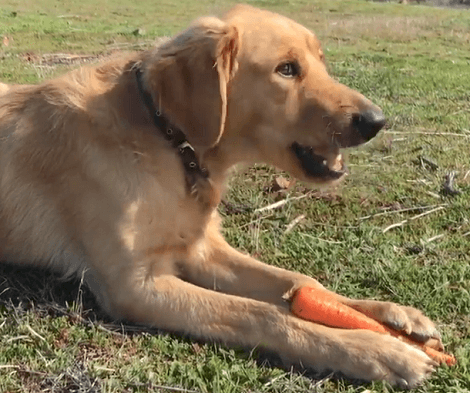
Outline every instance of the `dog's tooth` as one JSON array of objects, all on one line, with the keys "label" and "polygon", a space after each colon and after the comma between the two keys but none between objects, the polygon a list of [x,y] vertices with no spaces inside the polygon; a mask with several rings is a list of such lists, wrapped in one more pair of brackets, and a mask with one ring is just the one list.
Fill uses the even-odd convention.
[{"label": "dog's tooth", "polygon": [[339,171],[343,169],[343,158],[341,153],[340,153],[329,162],[329,168],[335,171]]}]

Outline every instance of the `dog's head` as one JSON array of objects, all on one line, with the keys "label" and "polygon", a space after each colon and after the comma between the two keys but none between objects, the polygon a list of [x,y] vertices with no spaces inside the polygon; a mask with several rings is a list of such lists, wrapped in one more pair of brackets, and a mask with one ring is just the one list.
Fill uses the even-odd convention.
[{"label": "dog's head", "polygon": [[248,6],[237,6],[221,19],[203,18],[195,22],[191,27],[158,50],[159,62],[150,63],[148,82],[159,95],[153,98],[164,107],[187,133],[191,143],[209,152],[207,157],[217,156],[217,162],[226,167],[239,162],[266,162],[289,172],[299,179],[319,183],[330,183],[344,176],[345,170],[340,149],[361,144],[373,138],[385,124],[385,118],[381,110],[359,93],[337,82],[328,75],[321,46],[315,35],[302,26],[285,17]]}]

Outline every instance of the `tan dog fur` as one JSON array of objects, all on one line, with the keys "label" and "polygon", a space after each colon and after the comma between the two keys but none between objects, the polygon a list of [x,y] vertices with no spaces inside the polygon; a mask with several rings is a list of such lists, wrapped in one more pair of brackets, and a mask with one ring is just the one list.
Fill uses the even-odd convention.
[{"label": "tan dog fur", "polygon": [[0,96],[7,93],[7,92],[10,88],[10,86],[6,84],[2,83],[0,83]]},{"label": "tan dog fur", "polygon": [[[307,367],[344,372],[348,376],[367,380],[382,379],[405,386],[417,386],[432,370],[432,361],[422,352],[393,338],[367,331],[339,330],[307,322],[292,316],[284,298],[303,284],[323,288],[316,280],[300,274],[269,266],[233,249],[220,235],[217,207],[229,169],[238,163],[266,162],[288,171],[301,180],[328,184],[334,181],[307,175],[288,146],[295,141],[313,147],[332,166],[338,166],[340,145],[349,146],[363,142],[350,124],[354,114],[375,106],[358,93],[334,81],[327,73],[320,43],[310,31],[283,16],[245,6],[237,6],[221,19],[210,17],[197,20],[189,29],[154,50],[122,56],[95,67],[82,68],[36,86],[15,87],[9,91],[1,84],[0,113],[0,249],[5,261],[55,268],[69,275],[82,275],[102,305],[111,316],[251,348],[261,345]],[[161,110],[188,135],[201,163],[209,169],[210,179],[197,184],[192,195],[187,189],[180,157],[155,128],[139,94],[132,69],[142,68],[144,84]],[[377,301],[349,299],[336,295],[341,301],[382,321],[421,335],[425,339],[436,334],[433,323],[415,309]],[[298,78],[286,77],[275,71],[278,64],[294,58],[303,70]]]}]

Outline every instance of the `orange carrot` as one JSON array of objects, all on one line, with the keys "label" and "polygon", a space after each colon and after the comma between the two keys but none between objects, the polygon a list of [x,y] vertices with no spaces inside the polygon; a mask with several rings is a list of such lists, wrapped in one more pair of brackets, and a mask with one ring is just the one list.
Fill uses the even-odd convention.
[{"label": "orange carrot", "polygon": [[450,366],[456,364],[455,356],[440,352],[420,342],[415,341],[401,333],[393,329],[389,328],[356,310],[339,302],[331,295],[328,292],[309,287],[302,287],[294,293],[291,305],[291,310],[293,314],[303,319],[323,324],[332,327],[352,329],[364,329],[386,334],[390,334],[409,344],[420,347],[426,354],[440,364],[445,363]]},{"label": "orange carrot", "polygon": [[355,329],[365,329],[375,331],[382,333],[387,333],[387,330],[379,323],[356,310],[339,302],[332,296],[325,291],[309,287],[302,287],[293,295],[291,306],[291,311],[297,316],[303,319],[323,324],[332,327]]},{"label": "orange carrot", "polygon": [[457,360],[454,355],[441,352],[424,344],[420,343],[417,343],[421,348],[427,355],[438,363],[441,364],[447,364],[448,366],[452,366],[457,364]]}]

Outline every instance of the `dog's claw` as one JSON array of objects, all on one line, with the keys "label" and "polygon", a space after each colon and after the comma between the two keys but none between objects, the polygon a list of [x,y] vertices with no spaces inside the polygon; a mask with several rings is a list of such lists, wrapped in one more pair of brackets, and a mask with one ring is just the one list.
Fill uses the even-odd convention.
[{"label": "dog's claw", "polygon": [[391,328],[397,331],[400,331],[404,330],[405,324],[403,321],[399,321],[395,320],[394,321],[390,321],[386,322],[386,325]]},{"label": "dog's claw", "polygon": [[407,381],[404,379],[400,378],[397,382],[397,385],[402,389],[409,389],[409,385]]},{"label": "dog's claw", "polygon": [[414,332],[413,331],[410,335],[411,338],[416,341],[421,342],[426,342],[429,338],[429,336],[427,335]]}]

